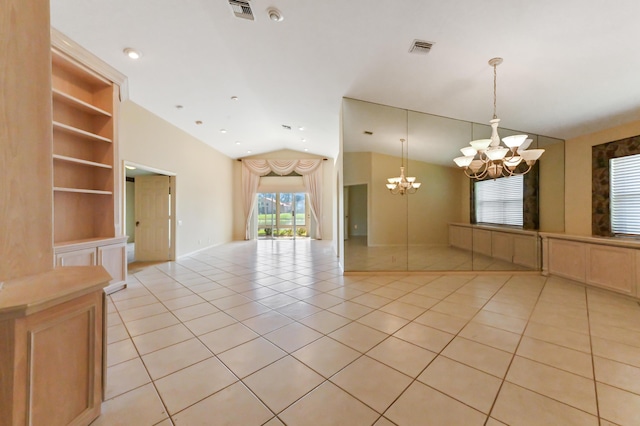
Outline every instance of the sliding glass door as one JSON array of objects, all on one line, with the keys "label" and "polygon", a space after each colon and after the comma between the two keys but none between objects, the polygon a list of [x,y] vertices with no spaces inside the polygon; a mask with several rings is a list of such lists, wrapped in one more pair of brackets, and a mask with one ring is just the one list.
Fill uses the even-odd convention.
[{"label": "sliding glass door", "polygon": [[257,197],[258,233],[258,238],[285,238],[308,237],[308,232],[309,220],[308,213],[307,198],[305,193],[276,193],[258,193]]}]

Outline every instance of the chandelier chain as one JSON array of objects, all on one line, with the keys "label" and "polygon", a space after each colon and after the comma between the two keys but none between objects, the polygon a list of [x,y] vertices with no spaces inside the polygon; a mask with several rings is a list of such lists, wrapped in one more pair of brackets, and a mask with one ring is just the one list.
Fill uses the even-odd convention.
[{"label": "chandelier chain", "polygon": [[493,89],[494,93],[493,105],[494,109],[493,114],[493,119],[497,119],[497,113],[496,115],[497,107],[497,79],[497,64],[493,64],[494,72],[494,80]]}]

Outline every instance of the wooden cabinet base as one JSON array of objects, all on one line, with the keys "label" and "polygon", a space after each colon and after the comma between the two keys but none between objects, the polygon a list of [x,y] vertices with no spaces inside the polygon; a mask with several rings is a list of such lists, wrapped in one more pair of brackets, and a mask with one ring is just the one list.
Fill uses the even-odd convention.
[{"label": "wooden cabinet base", "polygon": [[630,239],[582,236],[576,236],[561,234],[541,233],[543,246],[543,275],[554,275],[573,280],[586,284],[610,290],[636,298],[640,300],[640,245],[637,240]]},{"label": "wooden cabinet base", "polygon": [[105,268],[112,278],[106,291],[109,294],[126,287],[127,272],[126,249],[126,244],[127,236],[109,238],[97,238],[66,243],[54,246],[55,260],[55,267],[80,266],[87,266],[100,265]]},{"label": "wooden cabinet base", "polygon": [[87,425],[99,416],[102,397],[103,330],[104,288],[110,279],[103,267],[95,266],[62,268],[43,274],[6,283],[4,289],[0,291],[0,397],[0,425]]}]

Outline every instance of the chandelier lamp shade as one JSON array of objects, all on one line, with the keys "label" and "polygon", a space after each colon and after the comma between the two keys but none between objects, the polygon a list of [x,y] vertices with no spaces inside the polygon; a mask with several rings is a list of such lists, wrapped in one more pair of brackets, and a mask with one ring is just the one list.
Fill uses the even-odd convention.
[{"label": "chandelier lamp shade", "polygon": [[[388,178],[386,186],[392,194],[396,195],[397,194],[403,195],[406,194],[412,194],[416,192],[422,184],[417,182],[415,177],[405,177],[404,157],[405,159],[404,151],[404,147],[405,139],[400,139],[402,145],[402,149],[400,173],[399,177]],[[408,162],[408,146],[407,148],[407,164]]]},{"label": "chandelier lamp shade", "polygon": [[[543,153],[545,149],[527,149],[533,141],[526,135],[515,135],[502,138],[502,143],[497,131],[500,121],[496,114],[496,87],[497,75],[496,68],[503,62],[503,58],[494,58],[488,61],[494,70],[494,84],[493,88],[494,100],[493,118],[490,122],[492,130],[490,139],[483,139],[471,141],[469,146],[461,149],[463,156],[454,159],[455,164],[463,169],[466,175],[472,179],[481,180],[487,177],[494,179],[501,177],[525,174],[531,170],[533,166]],[[526,167],[519,167],[522,163]]]}]

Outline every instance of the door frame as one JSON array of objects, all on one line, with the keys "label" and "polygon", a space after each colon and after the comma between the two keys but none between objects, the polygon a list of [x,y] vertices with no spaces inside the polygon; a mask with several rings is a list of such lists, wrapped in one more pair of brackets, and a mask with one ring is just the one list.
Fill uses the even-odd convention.
[{"label": "door frame", "polygon": [[126,235],[126,204],[126,166],[130,166],[142,170],[168,176],[170,177],[170,189],[171,193],[170,214],[170,231],[169,236],[170,240],[169,261],[176,261],[177,224],[178,220],[176,215],[177,207],[177,187],[176,183],[177,175],[176,173],[148,166],[128,160],[122,160],[122,179],[121,202],[122,209],[121,212],[123,235]]}]

